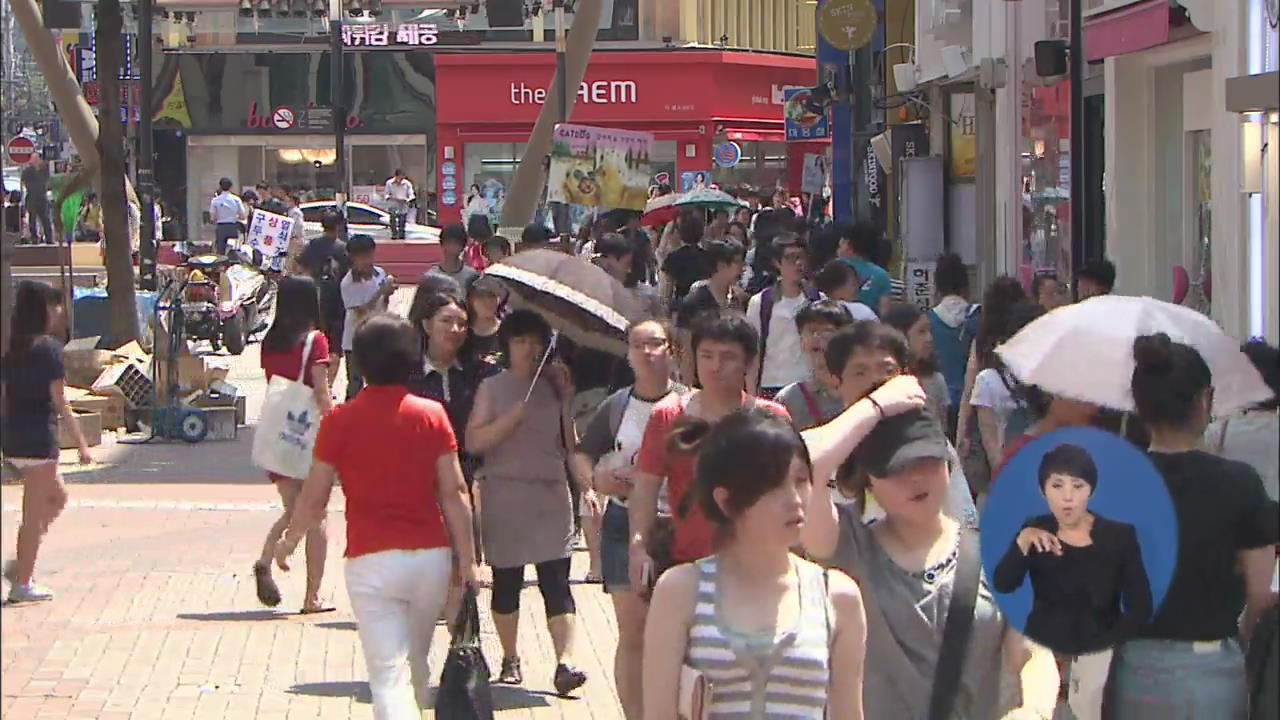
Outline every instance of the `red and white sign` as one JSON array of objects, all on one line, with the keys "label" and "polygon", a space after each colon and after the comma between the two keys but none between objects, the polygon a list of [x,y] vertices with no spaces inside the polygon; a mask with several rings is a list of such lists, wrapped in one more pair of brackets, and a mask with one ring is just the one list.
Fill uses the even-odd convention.
[{"label": "red and white sign", "polygon": [[272,125],[276,128],[282,130],[287,130],[293,127],[296,119],[293,110],[287,107],[279,107],[274,110],[271,119]]},{"label": "red and white sign", "polygon": [[[712,118],[719,118],[768,123],[782,129],[779,107],[783,88],[811,85],[817,69],[813,58],[730,52],[679,51],[669,52],[632,51],[594,54],[581,84],[572,90],[576,97],[573,122],[599,126],[620,125],[641,130],[644,123],[705,123],[707,133],[713,133]],[[437,108],[437,123],[471,126],[478,124],[532,124],[546,100],[555,72],[554,53],[521,54],[519,63],[513,63],[509,54],[469,54],[435,55],[438,97],[449,99]]]},{"label": "red and white sign", "polygon": [[11,139],[7,145],[7,153],[9,160],[15,164],[25,164],[29,162],[35,154],[35,143],[27,137],[19,136]]}]

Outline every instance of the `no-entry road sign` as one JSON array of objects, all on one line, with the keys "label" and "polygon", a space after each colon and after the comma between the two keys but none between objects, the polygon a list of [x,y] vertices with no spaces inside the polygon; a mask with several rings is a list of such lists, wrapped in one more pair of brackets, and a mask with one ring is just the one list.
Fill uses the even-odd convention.
[{"label": "no-entry road sign", "polygon": [[35,154],[36,147],[34,142],[27,137],[19,136],[11,139],[7,145],[7,155],[10,161],[15,164],[27,164]]}]

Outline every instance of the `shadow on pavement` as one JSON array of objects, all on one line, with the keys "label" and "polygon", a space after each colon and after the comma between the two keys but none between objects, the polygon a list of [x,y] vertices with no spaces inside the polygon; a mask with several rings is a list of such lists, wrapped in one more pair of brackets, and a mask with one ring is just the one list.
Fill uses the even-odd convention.
[{"label": "shadow on pavement", "polygon": [[271,620],[282,620],[288,618],[291,614],[267,610],[253,610],[251,611],[229,611],[205,613],[181,613],[177,615],[177,619],[210,622],[264,621]]},{"label": "shadow on pavement", "polygon": [[319,628],[338,630],[347,630],[354,631],[358,628],[354,621],[331,621],[327,622],[316,623],[315,626]]},{"label": "shadow on pavement", "polygon": [[305,683],[295,685],[287,690],[288,694],[318,697],[350,697],[363,704],[371,704],[371,693],[367,682],[359,681],[333,681],[329,682]]},{"label": "shadow on pavement", "polygon": [[493,710],[498,711],[540,707],[550,707],[549,698],[558,697],[551,693],[538,691],[532,691],[519,687],[503,685],[491,685],[491,694],[493,701]]}]

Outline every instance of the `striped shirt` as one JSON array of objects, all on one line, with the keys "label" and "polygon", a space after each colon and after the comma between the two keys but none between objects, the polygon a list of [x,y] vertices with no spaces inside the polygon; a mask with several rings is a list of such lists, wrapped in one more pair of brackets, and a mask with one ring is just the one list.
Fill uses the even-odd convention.
[{"label": "striped shirt", "polygon": [[699,585],[687,649],[686,664],[704,675],[711,687],[706,715],[713,720],[758,719],[821,720],[825,715],[830,674],[830,649],[832,633],[832,610],[828,599],[824,570],[809,563],[792,563],[797,572],[800,607],[797,625],[776,635],[738,632],[724,625],[719,608],[718,560],[713,556],[696,562],[699,572]]}]

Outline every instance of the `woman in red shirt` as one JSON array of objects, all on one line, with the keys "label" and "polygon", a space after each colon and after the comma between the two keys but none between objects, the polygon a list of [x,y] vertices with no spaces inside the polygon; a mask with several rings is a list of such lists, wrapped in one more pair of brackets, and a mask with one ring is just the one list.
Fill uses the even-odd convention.
[{"label": "woman in red shirt", "polygon": [[366,320],[354,334],[354,355],[368,383],[361,393],[326,416],[319,429],[311,472],[305,482],[288,530],[276,549],[276,561],[284,571],[301,538],[324,519],[335,480],[342,479],[347,527],[345,579],[366,661],[375,718],[416,718],[428,706],[430,678],[428,657],[436,623],[444,609],[455,552],[462,581],[474,588],[476,571],[467,493],[458,457],[458,445],[445,409],[437,402],[412,395],[405,385],[422,360],[420,339],[406,319],[382,313]]},{"label": "woman in red shirt", "polygon": [[[313,390],[317,406],[326,415],[332,410],[332,403],[328,389],[329,344],[324,333],[317,330],[320,318],[318,296],[315,282],[306,276],[283,277],[279,282],[274,322],[262,341],[261,364],[269,380],[276,375],[304,383]],[[272,608],[281,602],[281,594],[271,574],[271,562],[278,542],[290,522],[303,482],[301,478],[290,478],[268,473],[280,496],[285,509],[268,533],[259,560],[253,565],[258,600]],[[304,614],[333,610],[320,602],[319,595],[327,553],[327,530],[323,521],[308,533],[306,540],[307,575],[306,592],[302,610]]]}]

